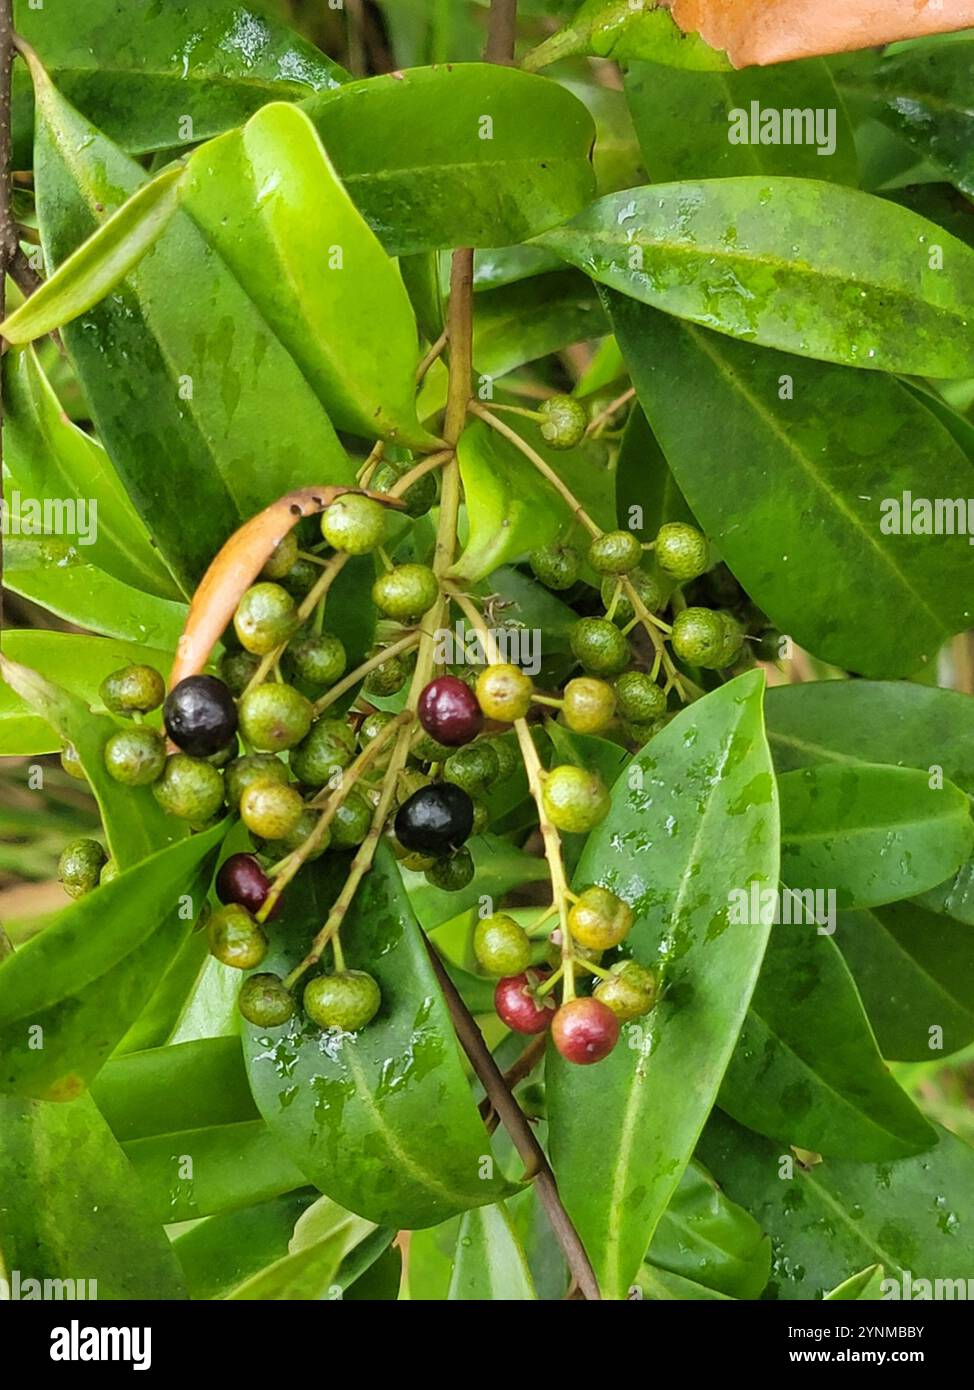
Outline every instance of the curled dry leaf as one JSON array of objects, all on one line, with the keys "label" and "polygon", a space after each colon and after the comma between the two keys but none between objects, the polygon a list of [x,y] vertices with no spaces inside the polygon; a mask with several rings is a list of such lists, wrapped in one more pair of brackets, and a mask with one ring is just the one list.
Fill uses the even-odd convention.
[{"label": "curled dry leaf", "polygon": [[235,532],[218,552],[203,577],[193,597],[170,676],[169,689],[174,688],[182,680],[203,670],[215,645],[231,620],[242,595],[255,580],[278,544],[302,518],[320,513],[339,496],[351,492],[360,492],[388,506],[402,508],[404,504],[386,494],[343,486],[300,488],[286,494],[254,516]]},{"label": "curled dry leaf", "polygon": [[713,48],[725,51],[736,68],[761,65],[864,48],[963,28],[971,23],[971,0],[855,0],[850,5],[849,0],[673,0],[671,7],[674,19],[684,31],[697,32]]}]

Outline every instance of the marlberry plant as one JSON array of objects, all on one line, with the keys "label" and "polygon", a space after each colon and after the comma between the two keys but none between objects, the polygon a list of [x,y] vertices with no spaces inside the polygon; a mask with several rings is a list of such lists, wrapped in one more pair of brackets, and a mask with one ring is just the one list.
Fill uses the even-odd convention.
[{"label": "marlberry plant", "polygon": [[52,880],[41,914],[12,909],[0,937],[0,1275],[95,1280],[101,1298],[786,1300],[903,1296],[903,1281],[974,1278],[974,823],[974,166],[974,37],[923,38],[924,15],[849,37],[840,20],[762,39],[705,4],[688,32],[651,0],[321,4],[0,0],[0,259],[9,284],[3,324],[4,627],[0,710],[5,878]]}]

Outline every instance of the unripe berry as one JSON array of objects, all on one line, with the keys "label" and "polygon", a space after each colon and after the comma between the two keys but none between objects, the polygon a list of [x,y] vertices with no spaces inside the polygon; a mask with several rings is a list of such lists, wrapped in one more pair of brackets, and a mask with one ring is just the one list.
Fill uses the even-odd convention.
[{"label": "unripe berry", "polygon": [[343,644],[337,636],[327,633],[293,641],[288,650],[296,676],[313,687],[326,688],[338,681],[345,672],[347,663],[347,655]]},{"label": "unripe berry", "polygon": [[572,938],[583,946],[599,951],[605,951],[619,944],[626,936],[632,927],[634,916],[630,906],[605,887],[594,886],[586,888],[569,910],[568,923]]},{"label": "unripe berry", "polygon": [[79,838],[65,846],[58,860],[58,878],[67,894],[77,900],[98,886],[100,873],[107,860],[107,855],[103,847],[95,840],[88,838]]},{"label": "unripe berry", "polygon": [[729,611],[722,610],[718,613],[724,628],[724,642],[720,660],[720,668],[725,668],[732,665],[740,655],[744,640],[744,631],[737,619]]},{"label": "unripe berry", "polygon": [[454,676],[445,675],[430,681],[421,692],[417,708],[418,719],[424,730],[441,744],[447,746],[457,746],[469,743],[482,728],[483,717],[475,694],[465,682]]},{"label": "unripe berry", "polygon": [[273,779],[255,780],[243,794],[240,804],[241,818],[252,834],[262,839],[273,840],[281,839],[291,834],[299,822],[304,809],[304,802],[296,788]]},{"label": "unripe berry", "polygon": [[61,766],[66,773],[74,779],[86,783],[88,779],[74,744],[66,741],[61,750],[60,757]]},{"label": "unripe berry", "polygon": [[[426,473],[410,485],[400,500],[404,503],[408,515],[415,518],[425,515],[435,505],[437,498],[437,482],[435,473],[431,471]],[[373,491],[388,493],[413,465],[411,462],[402,465],[387,461],[382,464],[372,477],[370,484]]]},{"label": "unripe berry", "polygon": [[290,767],[296,779],[309,787],[324,787],[337,773],[347,767],[354,757],[355,745],[354,731],[343,720],[322,718],[315,723],[305,738],[289,754]]},{"label": "unripe berry", "polygon": [[239,711],[241,733],[254,748],[266,752],[276,752],[294,747],[308,734],[312,719],[312,707],[310,702],[292,686],[275,682],[258,686],[248,692],[241,701]]},{"label": "unripe berry", "polygon": [[249,652],[260,656],[267,655],[292,637],[298,623],[295,599],[282,586],[272,583],[258,583],[247,590],[241,598],[234,616],[234,628],[242,647]]},{"label": "unripe berry", "polygon": [[107,772],[115,781],[128,786],[147,786],[155,782],[162,773],[166,762],[165,744],[161,734],[143,725],[119,730],[110,736],[104,748],[104,761]]},{"label": "unripe berry", "polygon": [[272,754],[249,754],[235,759],[226,767],[225,778],[227,804],[233,810],[238,810],[244,792],[253,782],[270,778],[285,784],[289,781],[287,766]]},{"label": "unripe berry", "polygon": [[631,654],[628,640],[608,619],[584,618],[574,624],[569,635],[570,646],[577,661],[588,671],[596,675],[613,676],[623,671],[629,662]]},{"label": "unripe berry", "polygon": [[580,677],[569,681],[564,690],[562,712],[566,725],[575,732],[583,734],[600,734],[611,725],[615,712],[616,698],[612,688],[603,681],[590,677]]},{"label": "unripe berry", "polygon": [[299,545],[296,531],[291,529],[281,540],[274,549],[265,564],[261,572],[262,578],[273,581],[281,580],[288,575],[298,558]]},{"label": "unripe berry", "polygon": [[136,712],[147,713],[161,705],[165,697],[165,684],[160,673],[152,666],[133,664],[111,673],[101,684],[99,693],[105,706],[114,713],[125,714]]},{"label": "unripe berry", "polygon": [[539,408],[541,418],[540,431],[545,442],[553,449],[570,449],[579,444],[584,436],[587,425],[586,410],[579,401],[567,395],[558,395],[545,400]]},{"label": "unripe berry", "polygon": [[[317,827],[320,813],[310,808],[305,808],[297,824],[290,834],[280,840],[269,841],[264,844],[262,853],[273,862],[298,849],[303,847]],[[316,848],[307,857],[307,862],[313,862],[322,856],[329,847],[331,840],[331,829],[326,829]],[[276,914],[277,906],[272,914]]]},{"label": "unripe berry", "polygon": [[167,813],[196,825],[204,825],[222,809],[224,794],[224,781],[222,772],[207,763],[183,754],[178,754],[167,758],[161,778],[152,785],[153,794]]},{"label": "unripe berry", "polygon": [[293,997],[280,977],[272,973],[258,973],[248,977],[242,984],[238,1000],[238,1005],[241,1015],[253,1025],[262,1028],[278,1027],[288,1022],[295,1012],[295,1003]]},{"label": "unripe berry", "polygon": [[677,614],[674,619],[670,640],[674,653],[684,662],[707,669],[718,669],[723,662],[728,640],[728,629],[720,613],[703,607],[688,607]]},{"label": "unripe berry", "polygon": [[322,534],[327,543],[335,549],[354,555],[366,554],[376,549],[384,540],[386,523],[384,506],[373,499],[349,492],[337,498],[322,514],[321,523]]},{"label": "unripe berry", "polygon": [[552,591],[564,591],[573,586],[578,578],[581,566],[581,556],[575,548],[564,544],[555,544],[538,549],[530,554],[529,561],[532,571],[539,582]]},{"label": "unripe berry", "polygon": [[593,539],[588,549],[588,563],[598,574],[617,576],[626,574],[638,567],[642,558],[642,548],[637,538],[631,531],[618,530],[605,533]]},{"label": "unripe berry", "polygon": [[330,975],[317,976],[310,981],[304,990],[303,1005],[308,1017],[321,1028],[334,1029],[344,1032],[354,1032],[364,1027],[373,1019],[381,1004],[381,994],[375,979],[365,971],[349,970]]},{"label": "unripe berry", "polygon": [[604,1059],[613,1049],[618,1039],[620,1028],[619,1020],[609,1007],[594,997],[580,997],[566,1002],[558,1010],[552,1022],[552,1038],[559,1053],[569,1062],[582,1065],[594,1064]]},{"label": "unripe berry", "polygon": [[529,970],[500,980],[495,988],[494,1002],[495,1010],[503,1023],[514,1032],[530,1035],[544,1033],[550,1026],[556,1010],[555,1001],[548,995],[538,997],[535,992],[551,972],[545,970]]},{"label": "unripe berry", "polygon": [[638,724],[648,724],[658,719],[666,712],[667,700],[664,691],[647,673],[632,671],[620,675],[615,683],[615,693],[620,715],[627,721]]},{"label": "unripe berry", "polygon": [[559,830],[569,833],[587,833],[604,819],[610,807],[610,797],[599,775],[569,764],[555,768],[546,775],[543,785],[542,798],[545,811],[552,824]]},{"label": "unripe berry", "polygon": [[245,651],[224,652],[220,662],[220,677],[232,695],[239,698],[244,692],[259,668],[260,660],[256,655]]},{"label": "unripe berry", "polygon": [[646,1014],[652,1009],[656,999],[657,981],[653,971],[633,960],[624,960],[613,966],[610,976],[597,982],[594,992],[594,997],[611,1009],[620,1022],[626,1022]]},{"label": "unripe berry", "polygon": [[443,766],[443,780],[461,787],[472,796],[482,793],[497,781],[499,766],[496,754],[489,742],[479,740],[454,752],[446,760]]},{"label": "unripe berry", "polygon": [[496,913],[477,922],[473,939],[474,954],[484,973],[501,977],[518,975],[528,968],[531,958],[531,942],[525,930],[510,915],[503,913]]},{"label": "unripe berry", "polygon": [[373,808],[369,801],[357,791],[353,789],[337,809],[331,824],[331,838],[333,846],[337,848],[354,848],[362,843],[369,831],[373,815]]},{"label": "unripe berry", "polygon": [[446,892],[459,892],[468,886],[474,878],[475,868],[470,852],[466,847],[462,847],[451,856],[435,860],[425,871],[426,878],[430,885]]},{"label": "unripe berry", "polygon": [[409,674],[409,668],[405,660],[400,655],[389,658],[369,672],[363,683],[363,689],[369,694],[385,697],[396,693],[404,686]]},{"label": "unripe berry", "polygon": [[655,556],[660,569],[683,584],[698,577],[706,571],[709,561],[707,540],[701,532],[691,525],[680,522],[669,522],[660,528],[655,541]]},{"label": "unripe berry", "polygon": [[[601,582],[600,595],[607,614],[611,607],[612,613],[611,621],[618,627],[627,627],[636,615],[633,605],[618,577],[610,575]],[[665,599],[663,587],[655,576],[640,567],[632,571],[626,578],[647,610],[654,613],[663,606]]]},{"label": "unripe berry", "polygon": [[210,918],[207,929],[210,953],[220,962],[235,969],[247,970],[255,968],[263,961],[268,949],[268,940],[263,930],[246,909],[238,904],[228,904],[215,911]]},{"label": "unripe berry", "polygon": [[526,716],[534,689],[532,679],[513,664],[499,663],[485,667],[478,677],[476,685],[476,696],[483,714],[489,719],[510,723]]},{"label": "unripe berry", "polygon": [[372,588],[372,601],[382,614],[403,623],[417,622],[436,602],[439,594],[439,586],[435,574],[428,566],[412,563],[397,566],[377,577]]}]

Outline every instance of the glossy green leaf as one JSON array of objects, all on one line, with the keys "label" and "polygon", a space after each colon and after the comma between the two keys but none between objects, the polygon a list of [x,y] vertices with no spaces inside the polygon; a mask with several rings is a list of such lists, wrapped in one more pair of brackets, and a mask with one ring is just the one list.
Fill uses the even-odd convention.
[{"label": "glossy green leaf", "polygon": [[0,964],[0,1087],[26,1096],[70,1100],[94,1078],[149,996],[202,906],[215,854],[226,828],[221,825],[166,848],[58,913],[51,924]]},{"label": "glossy green leaf", "polygon": [[523,65],[533,71],[565,58],[580,55],[590,55],[622,61],[626,59],[651,59],[657,62],[703,71],[719,70],[730,66],[725,54],[711,48],[696,33],[684,33],[670,15],[668,9],[652,0],[634,5],[628,0],[585,0],[569,24],[527,55]]},{"label": "glossy green leaf", "polygon": [[423,874],[402,870],[403,879],[413,912],[424,930],[431,931],[468,908],[476,906],[481,896],[487,894],[499,901],[502,895],[525,884],[547,881],[548,875],[544,861],[493,835],[476,836],[469,843],[475,866],[475,876],[468,887],[457,892],[448,892],[430,885]]},{"label": "glossy green leaf", "polygon": [[856,108],[879,119],[911,145],[915,152],[938,167],[963,193],[974,193],[974,115],[971,103],[971,73],[974,60],[974,39],[967,35],[944,42],[926,43],[886,53],[866,52],[843,55],[831,61],[838,88]]},{"label": "glossy green leaf", "polygon": [[[922,1151],[936,1142],[936,1134],[885,1067],[851,975],[834,941],[807,922],[775,926],[748,1014],[720,1091],[720,1104],[735,1120],[758,1132],[814,1152],[862,1161],[895,1159]],[[782,856],[786,851],[784,823],[785,795],[782,791]]]},{"label": "glossy green leaf", "polygon": [[188,160],[181,190],[181,202],[307,379],[337,425],[365,437],[384,436],[410,446],[430,445],[432,439],[416,421],[414,400],[418,345],[414,315],[397,266],[386,254],[346,192],[307,115],[290,104],[272,103],[253,116],[246,126],[204,146]]},{"label": "glossy green leaf", "polygon": [[[569,222],[536,239],[611,289],[690,321],[752,343],[856,367],[938,377],[974,376],[974,250],[913,212],[861,191],[809,179],[763,176],[659,184],[602,197]],[[934,243],[942,247],[942,266],[933,269],[927,248]]]},{"label": "glossy green leaf", "polygon": [[476,1208],[463,1214],[460,1221],[451,1281],[447,1297],[453,1301],[524,1301],[537,1299],[524,1253],[510,1217],[503,1203]]},{"label": "glossy green leaf", "polygon": [[589,154],[595,134],[593,122],[581,101],[557,84],[511,67],[466,62],[400,72],[352,82],[334,92],[323,92],[304,103],[350,195],[391,255],[465,245],[496,247],[518,243],[576,213],[593,196],[594,180]]},{"label": "glossy green leaf", "polygon": [[346,1255],[375,1229],[372,1224],[346,1211],[328,1197],[321,1197],[299,1217],[284,1257],[240,1284],[227,1296],[234,1300],[319,1300],[341,1296],[342,1287],[338,1280],[339,1269]]},{"label": "glossy green leaf", "polygon": [[116,1137],[123,1142],[176,1131],[241,1123],[259,1118],[249,1089],[239,1037],[226,1037],[167,1046],[110,1058],[92,1086],[92,1095]]},{"label": "glossy green leaf", "polygon": [[823,1296],[824,1301],[876,1301],[883,1297],[882,1284],[885,1278],[885,1268],[880,1264],[873,1264],[858,1272]]},{"label": "glossy green leaf", "polygon": [[585,103],[596,125],[596,140],[591,155],[596,178],[596,192],[599,196],[621,189],[642,185],[649,179],[630,111],[623,93],[593,77],[590,81],[579,81],[563,77],[559,79]]},{"label": "glossy green leaf", "polygon": [[[245,1051],[254,1097],[271,1131],[310,1180],[338,1202],[371,1220],[409,1228],[435,1224],[458,1211],[498,1200],[508,1190],[503,1178],[482,1176],[491,1149],[472,1100],[446,1010],[390,852],[380,849],[376,865],[361,886],[343,930],[343,948],[350,968],[368,968],[378,980],[384,1001],[370,1027],[354,1035],[325,1035],[301,1017],[272,1034],[246,1025]],[[325,859],[306,869],[289,891],[282,926],[264,968],[284,973],[301,958],[313,933],[319,929],[344,874]]]},{"label": "glossy green leaf", "polygon": [[970,1256],[974,1215],[974,1150],[943,1130],[934,1150],[892,1163],[867,1164],[829,1159],[805,1169],[782,1145],[762,1139],[715,1111],[699,1145],[699,1155],[728,1195],[747,1209],[771,1236],[773,1247],[772,1276],[765,1296],[780,1300],[817,1299],[869,1263],[883,1263],[888,1278],[902,1281],[907,1269],[913,1279],[966,1280],[970,1274]]},{"label": "glossy green leaf", "polygon": [[[26,0],[14,0],[16,30],[35,47],[63,92],[86,116],[132,154],[201,142],[238,124],[270,99],[298,99],[347,79],[347,74],[335,63],[269,14],[267,6],[214,0],[169,0],[163,5],[141,2],[135,11],[128,0],[86,0],[81,7],[68,0],[46,0],[42,8]],[[27,167],[31,129],[31,96],[28,82],[16,83],[14,123],[19,168]]]},{"label": "glossy green leaf", "polygon": [[[171,659],[166,653],[128,643],[52,631],[4,631],[3,646],[6,655],[45,676],[55,678],[65,689],[89,706],[99,701],[98,689],[105,676],[124,665],[134,662],[148,662],[164,673]],[[5,682],[0,681],[0,755],[44,753],[59,751],[62,741],[53,724]]]},{"label": "glossy green leaf", "polygon": [[974,843],[974,830],[967,795],[951,783],[932,787],[930,776],[918,770],[862,763],[857,766],[821,766],[780,775],[782,880],[791,888],[833,890],[839,908],[871,907],[919,893],[943,881],[965,861]]},{"label": "glossy green leaf", "polygon": [[22,1299],[43,1297],[40,1291],[32,1292],[27,1280],[57,1280],[60,1292],[43,1294],[47,1298],[124,1299],[181,1299],[186,1293],[177,1262],[162,1229],[148,1211],[136,1176],[93,1102],[86,1096],[64,1105],[0,1096],[0,1264],[7,1279],[20,1275]]},{"label": "glossy green leaf", "polygon": [[616,497],[617,519],[646,542],[653,541],[661,525],[669,521],[695,522],[640,405],[635,404],[627,421],[616,464]]},{"label": "glossy green leaf", "polygon": [[[657,182],[754,174],[794,175],[858,186],[859,170],[853,132],[825,61],[816,59],[732,71],[695,74],[657,63],[630,63],[626,70],[625,93],[651,178]],[[779,136],[775,142],[761,143],[761,133]],[[770,110],[776,128],[771,128],[765,112]],[[754,101],[762,114],[755,120]]]},{"label": "glossy green leaf", "polygon": [[[40,521],[44,523],[43,503],[49,502],[46,530],[57,529],[64,538],[76,537],[83,558],[125,584],[167,600],[179,598],[179,590],[150,539],[147,529],[121,484],[103,448],[67,418],[33,349],[7,354],[3,363],[4,413],[4,464],[11,520],[24,509],[17,496],[42,503]],[[84,499],[84,514],[72,503]],[[28,504],[31,522],[35,519],[32,507]],[[17,538],[11,524],[9,539]]]},{"label": "glossy green leaf", "polygon": [[757,977],[767,938],[766,927],[733,925],[727,915],[730,890],[775,885],[778,873],[777,806],[762,718],[763,679],[752,672],[715,691],[677,716],[634,760],[629,773],[615,784],[609,816],[590,836],[575,881],[603,883],[631,903],[638,915],[629,939],[635,958],[663,969],[667,990],[651,1017],[625,1026],[618,1046],[606,1060],[590,1068],[572,1066],[551,1055],[547,1069],[551,1153],[562,1197],[587,1247],[606,1297],[624,1297],[685,1167],[729,1061]]},{"label": "glossy green leaf", "polygon": [[101,813],[110,852],[120,869],[128,869],[159,849],[181,838],[187,827],[165,814],[149,787],[125,787],[110,777],[104,764],[104,747],[107,740],[121,725],[108,715],[93,715],[86,703],[32,669],[0,654],[0,672],[5,683],[59,735],[59,741],[73,744],[87,776]]},{"label": "glossy green leaf", "polygon": [[286,1255],[288,1243],[298,1218],[316,1201],[315,1193],[307,1190],[280,1195],[255,1205],[218,1214],[198,1222],[174,1239],[173,1248],[182,1268],[188,1290],[194,1299],[213,1299],[225,1297],[237,1286]]},{"label": "glossy green leaf", "polygon": [[[778,627],[821,658],[868,676],[904,675],[933,660],[941,643],[972,620],[967,585],[970,553],[964,537],[883,534],[884,498],[897,505],[905,491],[929,498],[967,496],[971,475],[969,462],[941,424],[908,389],[889,377],[805,361],[733,341],[613,295],[610,299],[612,320],[646,413],[687,502],[741,584]],[[686,409],[686,382],[693,381],[693,411]]]},{"label": "glossy green leaf", "polygon": [[[248,294],[185,213],[180,213],[117,292],[65,329],[64,336],[101,437],[118,472],[170,568],[189,593],[216,552],[241,521],[292,488],[303,485],[353,482],[353,471],[324,410],[298,364],[272,330]],[[38,86],[38,121],[35,175],[39,219],[47,264],[58,266],[116,208],[146,180],[142,169],[78,114],[46,81]]]},{"label": "glossy green leaf", "polygon": [[66,325],[96,305],[128,275],[154,245],[172,219],[178,206],[180,166],[168,167],[141,187],[98,227],[97,231],[58,267],[56,272],[0,325],[3,336],[14,346],[28,344]]},{"label": "glossy green leaf", "polygon": [[4,586],[29,599],[70,622],[99,634],[168,651],[175,651],[188,612],[185,604],[145,593],[126,584],[88,561],[88,549],[79,549],[72,541],[43,535],[7,539],[4,548]]},{"label": "glossy green leaf", "polygon": [[840,916],[835,940],[851,969],[883,1055],[901,1061],[929,1061],[958,1051],[974,1040],[974,962],[970,926],[926,910],[917,903],[905,902]]},{"label": "glossy green leaf", "polygon": [[732,1298],[753,1299],[759,1297],[768,1280],[771,1264],[771,1244],[752,1217],[723,1194],[703,1167],[692,1160],[684,1171],[679,1184],[658,1225],[646,1259],[654,1268],[691,1281]]},{"label": "glossy green leaf", "polygon": [[639,1298],[651,1301],[733,1301],[726,1295],[681,1276],[661,1269],[645,1262],[638,1271],[634,1286]]}]

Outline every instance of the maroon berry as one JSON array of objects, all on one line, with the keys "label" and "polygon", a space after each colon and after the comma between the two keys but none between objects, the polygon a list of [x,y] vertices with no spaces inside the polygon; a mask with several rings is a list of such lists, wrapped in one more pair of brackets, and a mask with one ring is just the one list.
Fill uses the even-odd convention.
[{"label": "maroon berry", "polygon": [[530,970],[517,975],[503,978],[497,983],[494,999],[495,1009],[502,1022],[514,1031],[525,1034],[538,1034],[546,1031],[555,1015],[555,1001],[548,996],[536,997],[533,991],[551,972]]},{"label": "maroon berry", "polygon": [[593,997],[580,997],[564,1003],[555,1015],[552,1025],[552,1038],[559,1052],[568,1062],[584,1065],[599,1062],[612,1051],[619,1037],[620,1026],[617,1017],[608,1006]]},{"label": "maroon berry", "polygon": [[453,676],[442,676],[428,683],[421,693],[418,706],[418,718],[424,730],[439,743],[449,746],[458,746],[470,742],[482,728],[483,718],[475,693],[462,680]]},{"label": "maroon berry", "polygon": [[[238,853],[229,857],[220,868],[216,882],[216,893],[223,904],[238,904],[244,907],[252,914],[256,914],[263,905],[273,885],[254,856],[244,853]],[[279,898],[269,915],[272,919],[280,910],[281,902]]]}]

